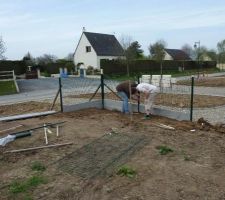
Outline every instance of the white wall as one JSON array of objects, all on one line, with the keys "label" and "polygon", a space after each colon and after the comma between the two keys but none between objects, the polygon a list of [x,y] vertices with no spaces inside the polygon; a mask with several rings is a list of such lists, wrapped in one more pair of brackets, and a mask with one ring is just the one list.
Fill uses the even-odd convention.
[{"label": "white wall", "polygon": [[220,69],[221,70],[225,70],[225,64],[223,63],[217,63],[216,67]]},{"label": "white wall", "polygon": [[[86,37],[82,32],[82,35],[77,47],[77,48],[74,55],[74,62],[75,66],[79,63],[84,63],[84,67],[86,68],[89,66],[91,66],[95,68],[100,69],[100,59],[110,59],[108,60],[116,59],[119,57],[117,56],[97,56],[96,52],[95,51]],[[86,52],[86,46],[91,46],[91,52]],[[122,56],[120,56],[120,58],[125,58]]]},{"label": "white wall", "polygon": [[[78,45],[76,51],[74,55],[74,62],[76,66],[79,63],[84,63],[85,67],[91,66],[95,68],[96,68],[98,67],[97,62],[97,55],[90,43],[87,39],[85,35],[82,32],[82,35]],[[91,46],[91,52],[86,52],[86,46]]]},{"label": "white wall", "polygon": [[166,51],[165,54],[164,60],[173,60],[173,59]]}]

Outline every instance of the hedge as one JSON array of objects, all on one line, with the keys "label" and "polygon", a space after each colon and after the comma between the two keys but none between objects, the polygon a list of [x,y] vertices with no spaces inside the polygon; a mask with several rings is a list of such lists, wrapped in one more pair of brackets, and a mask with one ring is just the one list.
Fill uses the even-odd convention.
[{"label": "hedge", "polygon": [[10,71],[14,70],[15,74],[17,75],[24,74],[26,70],[26,66],[24,61],[13,61],[7,60],[3,60],[1,61],[0,62],[0,71]]},{"label": "hedge", "polygon": [[[212,68],[216,67],[216,62],[214,61],[204,61],[199,63],[195,61],[179,61],[165,60],[167,61],[163,61],[162,67],[164,72],[167,71],[179,71],[179,67],[180,69],[189,70],[201,68],[200,69]],[[130,74],[139,74],[147,72],[151,74],[159,73],[160,71],[160,63],[154,60],[134,60],[129,63],[129,70]],[[101,67],[103,70],[105,75],[106,74],[126,74],[127,72],[127,65],[125,61],[123,60],[110,60],[102,59],[101,62]]]},{"label": "hedge", "polygon": [[[51,63],[44,65],[36,65],[32,67],[37,68],[39,68],[41,72],[46,72],[50,74],[55,74],[59,73],[59,68],[65,68],[65,66],[68,70],[68,72],[69,72],[74,69],[74,65],[72,61],[65,61],[63,62]],[[2,60],[4,61],[0,61],[0,71],[10,71],[14,70],[16,75],[18,75],[25,74],[25,73],[27,69],[27,63],[24,62],[26,61],[18,61]]]}]

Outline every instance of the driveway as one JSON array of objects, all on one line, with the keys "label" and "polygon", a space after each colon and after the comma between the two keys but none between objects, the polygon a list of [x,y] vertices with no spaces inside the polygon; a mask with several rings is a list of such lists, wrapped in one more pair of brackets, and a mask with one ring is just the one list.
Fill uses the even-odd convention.
[{"label": "driveway", "polygon": [[[17,82],[20,92],[19,94],[14,94],[10,95],[0,96],[0,105],[6,105],[18,103],[22,102],[40,100],[51,99],[53,100],[58,90],[59,86],[59,79],[57,78],[45,78],[41,79],[31,79],[27,80],[23,79],[18,79]],[[62,89],[63,95],[67,95],[71,93],[75,93],[94,92],[100,84],[100,80],[98,79],[86,78],[63,78],[62,80],[61,78]]]}]

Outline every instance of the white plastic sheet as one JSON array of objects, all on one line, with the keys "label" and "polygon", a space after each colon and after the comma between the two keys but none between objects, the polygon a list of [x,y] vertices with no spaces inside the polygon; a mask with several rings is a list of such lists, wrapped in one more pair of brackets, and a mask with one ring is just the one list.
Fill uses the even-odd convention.
[{"label": "white plastic sheet", "polygon": [[0,146],[4,146],[8,143],[15,140],[16,136],[14,135],[9,135],[5,137],[0,139]]}]

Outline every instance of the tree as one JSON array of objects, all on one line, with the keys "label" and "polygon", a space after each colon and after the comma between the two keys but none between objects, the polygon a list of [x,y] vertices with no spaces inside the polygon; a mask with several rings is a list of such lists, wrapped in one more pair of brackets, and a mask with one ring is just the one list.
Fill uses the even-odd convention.
[{"label": "tree", "polygon": [[65,58],[65,60],[69,61],[73,61],[74,57],[74,53],[69,53]]},{"label": "tree", "polygon": [[148,48],[150,53],[150,57],[155,60],[159,62],[160,62],[160,71],[162,76],[162,63],[165,57],[165,52],[164,50],[166,46],[166,42],[163,40],[158,40],[157,42],[151,45],[151,43]]},{"label": "tree", "polygon": [[130,57],[134,59],[138,59],[143,58],[143,50],[141,49],[141,45],[137,42],[139,41],[135,41],[131,43],[129,47],[125,50],[126,54],[130,55]]},{"label": "tree", "polygon": [[217,43],[218,57],[218,62],[221,63],[225,63],[225,39]]},{"label": "tree", "polygon": [[216,50],[212,49],[210,49],[210,51],[209,49],[207,53],[209,57],[209,58],[214,61],[218,60],[217,59],[217,55]]},{"label": "tree", "polygon": [[126,50],[130,47],[133,40],[131,36],[126,35],[122,35],[120,38],[120,43],[124,51],[124,55],[126,59],[127,63],[128,62],[132,59],[133,59],[133,56],[135,55],[131,54],[132,53]]},{"label": "tree", "polygon": [[3,55],[6,51],[5,43],[4,42],[2,38],[2,36],[0,36],[0,59],[3,59],[1,60],[5,59],[5,56]]},{"label": "tree", "polygon": [[204,46],[199,47],[201,48],[196,49],[197,52],[196,52],[198,56],[198,60],[200,61],[215,60],[217,59],[216,51],[212,49],[210,50],[208,50],[208,48]]},{"label": "tree", "polygon": [[51,63],[55,63],[57,61],[57,57],[55,55],[45,54],[44,55],[36,58],[38,64],[41,65],[45,65]]},{"label": "tree", "polygon": [[181,48],[181,50],[185,52],[190,58],[194,59],[194,53],[195,55],[193,48],[188,44],[184,44]]},{"label": "tree", "polygon": [[131,46],[132,40],[133,40],[131,36],[126,35],[122,35],[120,39],[120,43],[124,51],[124,53],[126,64],[127,70],[127,74],[128,78],[130,76],[130,72],[129,68],[130,62],[133,58],[134,60],[134,56],[133,52],[129,51],[127,51],[130,46]]},{"label": "tree", "polygon": [[28,52],[27,55],[26,53],[22,60],[26,63],[27,66],[30,66],[35,65],[35,60],[32,55]]}]

